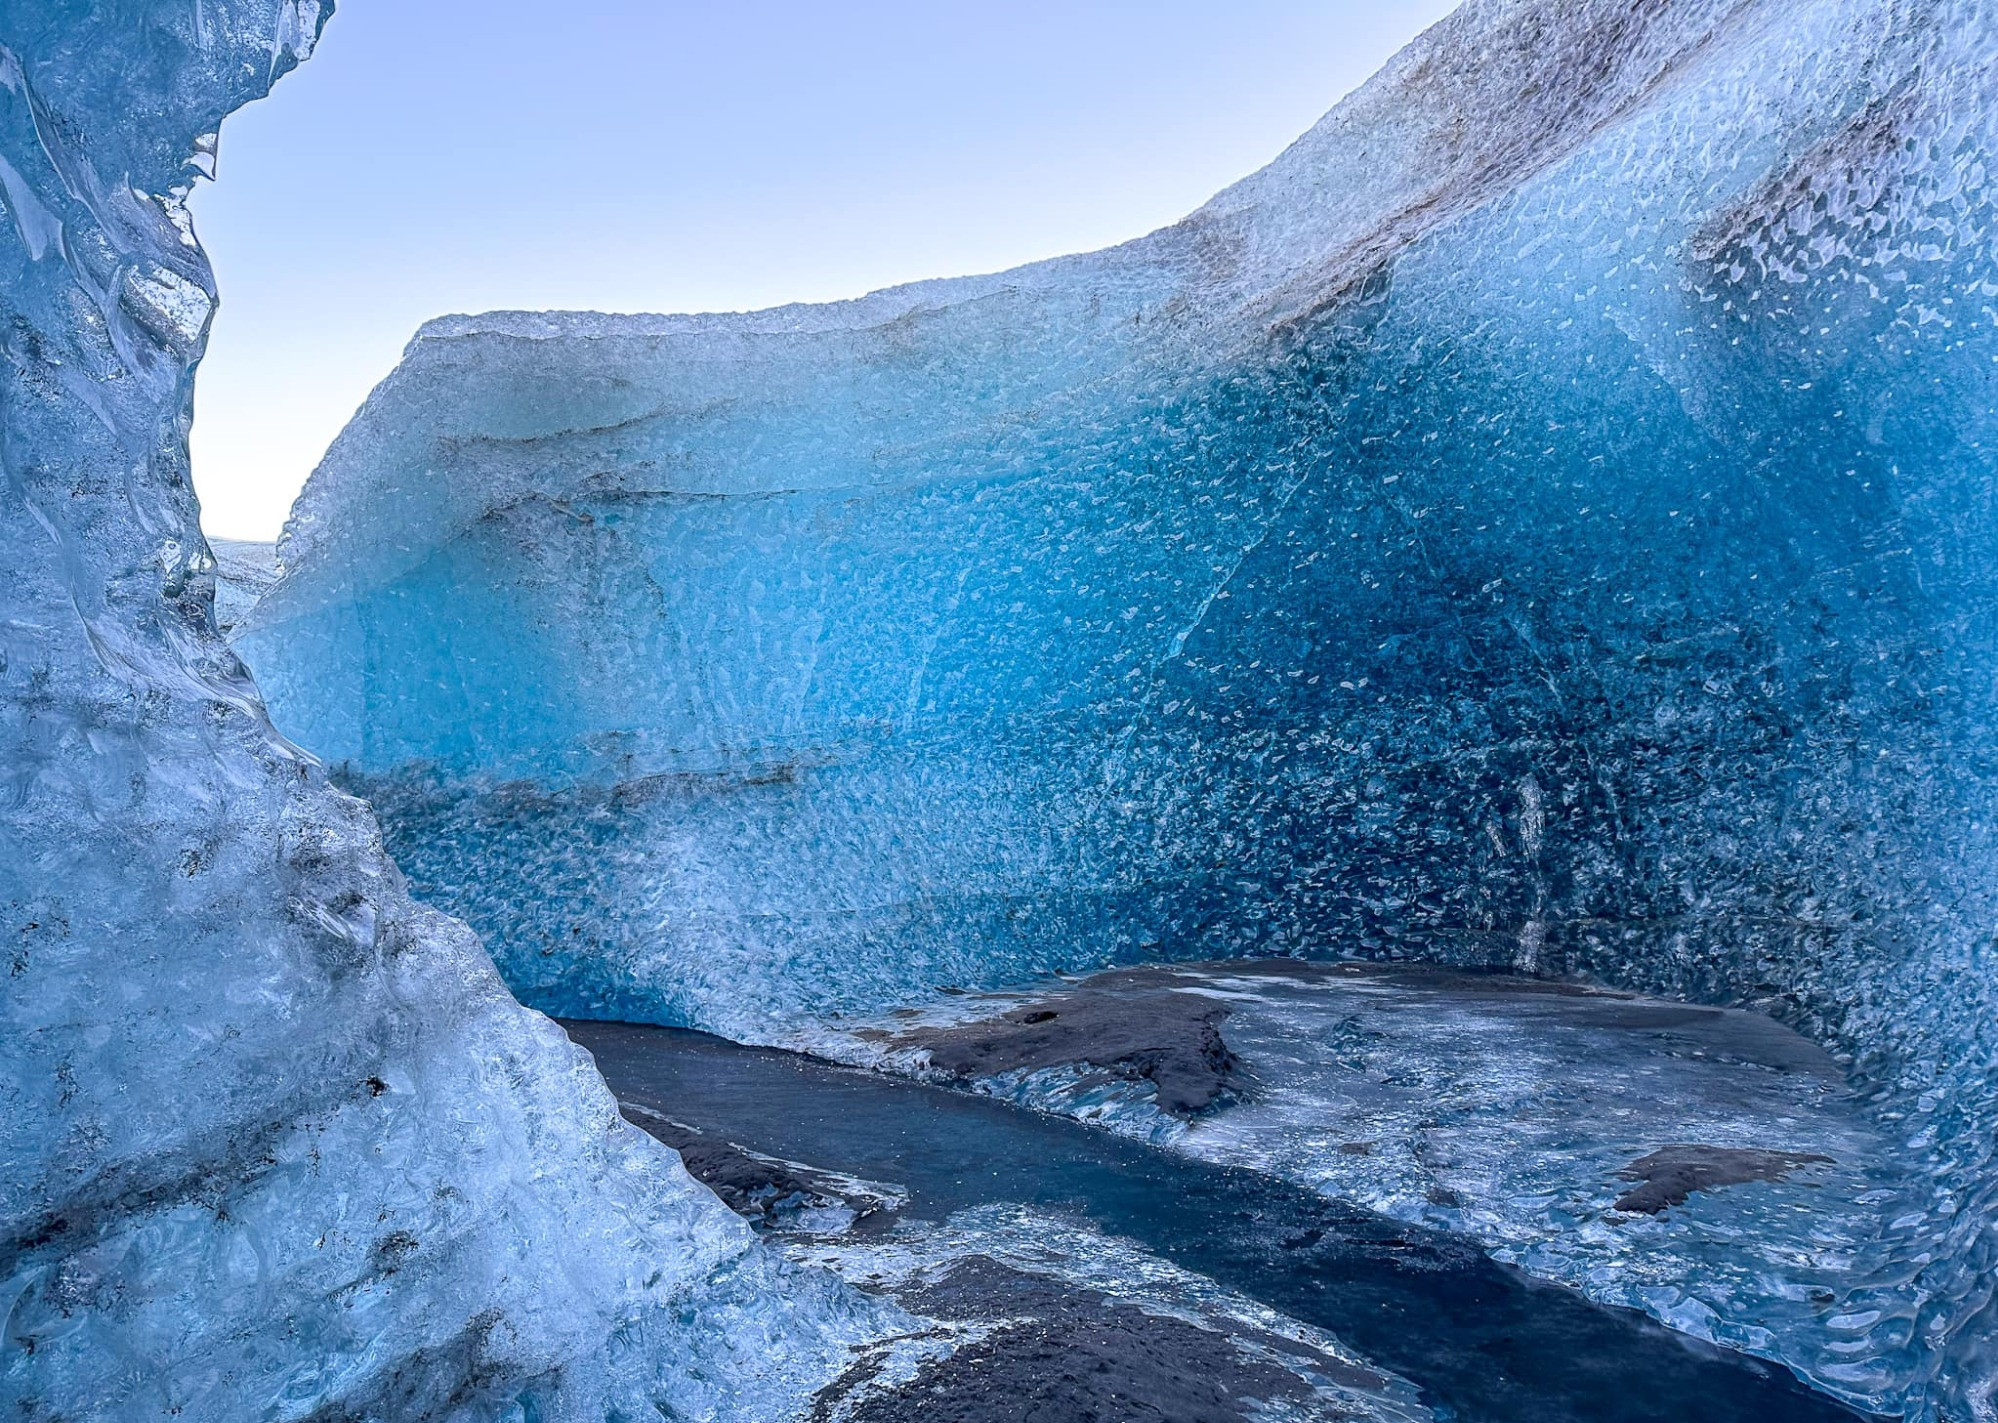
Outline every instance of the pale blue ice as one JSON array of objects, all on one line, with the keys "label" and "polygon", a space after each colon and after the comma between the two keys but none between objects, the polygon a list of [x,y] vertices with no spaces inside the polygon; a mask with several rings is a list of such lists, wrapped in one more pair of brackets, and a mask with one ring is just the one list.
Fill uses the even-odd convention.
[{"label": "pale blue ice", "polygon": [[326,12],[307,0],[0,0],[0,499],[0,1081],[0,1413],[23,1420],[550,1419],[787,1418],[887,1324],[881,1308],[821,1275],[778,1264],[668,1151],[625,1124],[589,1061],[554,1025],[514,1002],[470,930],[409,899],[369,812],[271,731],[255,687],[214,629],[213,568],[186,477],[189,396],[215,293],[183,199],[212,162],[217,125],[309,53]]}]

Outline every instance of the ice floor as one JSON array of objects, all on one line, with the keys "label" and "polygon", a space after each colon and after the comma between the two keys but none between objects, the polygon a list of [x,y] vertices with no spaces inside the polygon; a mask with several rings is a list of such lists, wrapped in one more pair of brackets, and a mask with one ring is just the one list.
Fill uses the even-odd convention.
[{"label": "ice floor", "polygon": [[887,1296],[922,1323],[855,1354],[853,1367],[819,1399],[819,1418],[871,1423],[1127,1418],[1199,1423],[1244,1419],[1486,1420],[1490,1423],[1616,1423],[1696,1417],[1716,1423],[1852,1417],[1778,1370],[1669,1332],[1641,1315],[1535,1282],[1461,1238],[1338,1202],[1239,1161],[1220,1165],[1004,1102],[683,1031],[625,1024],[569,1023],[569,1031],[592,1052],[630,1117],[682,1151],[691,1169],[795,1261],[830,1268],[864,1291]]},{"label": "ice floor", "polygon": [[[1465,1236],[1537,1276],[1570,1284],[1597,1300],[1639,1309],[1689,1334],[1782,1361],[1826,1388],[1860,1397],[1892,1366],[1921,1301],[1910,1288],[1897,1299],[1879,1287],[1876,1253],[1908,1188],[1895,1144],[1863,1115],[1836,1062],[1810,1042],[1760,1015],[1514,977],[1399,965],[1244,963],[1119,971],[1015,994],[952,998],[811,1041],[812,1050],[956,1085],[1090,1121],[1215,1164],[1252,1167],[1392,1218]],[[1161,1107],[1163,1077],[1178,1102],[1212,1100],[1191,1113]],[[1222,1012],[1161,1009],[1162,997]],[[1071,1041],[1059,1036],[1065,1018],[1081,1019]]]}]

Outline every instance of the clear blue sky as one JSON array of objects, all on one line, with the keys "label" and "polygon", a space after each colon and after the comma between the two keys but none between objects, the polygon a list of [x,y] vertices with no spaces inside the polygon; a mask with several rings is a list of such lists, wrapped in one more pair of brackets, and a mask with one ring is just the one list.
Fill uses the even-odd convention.
[{"label": "clear blue sky", "polygon": [[214,258],[224,300],[197,388],[194,466],[210,534],[270,538],[324,448],[425,318],[508,307],[651,311],[729,310],[849,296],[901,281],[989,270],[1120,241],[1174,220],[1271,158],[1454,0],[854,0],[842,5],[775,0],[342,0],[315,59],[224,126],[219,181],[195,197],[196,223]]}]

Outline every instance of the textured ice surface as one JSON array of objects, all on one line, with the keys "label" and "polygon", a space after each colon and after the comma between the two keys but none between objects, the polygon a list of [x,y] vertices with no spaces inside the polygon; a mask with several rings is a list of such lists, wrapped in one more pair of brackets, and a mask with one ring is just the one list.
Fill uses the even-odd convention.
[{"label": "textured ice surface", "polygon": [[274,543],[211,538],[208,545],[215,565],[214,612],[217,628],[226,636],[277,579],[279,573]]},{"label": "textured ice surface", "polygon": [[[1222,1030],[1244,1089],[1225,1106],[1190,1123],[1158,1109],[1145,1082],[1074,1063],[973,1079],[974,1090],[1089,1121],[1220,1164],[1255,1167],[1395,1218],[1475,1237],[1503,1259],[1726,1345],[1780,1360],[1839,1393],[1875,1325],[1840,1302],[1892,1270],[1879,1256],[1881,1231],[1909,1186],[1898,1142],[1867,1120],[1832,1060],[1812,1043],[1758,1015],[1523,979],[1402,966],[1186,967],[1133,983],[1122,973],[1029,992],[945,1000],[856,1031],[811,1031],[799,1045],[845,1061],[935,1077],[926,1051],[891,1044],[1000,1014],[1113,1019],[1123,1004],[1156,1019],[1148,1000],[1167,991],[1228,1008]],[[1733,1161],[1774,1178],[1697,1191],[1659,1212],[1634,1210],[1632,1168],[1662,1150],[1695,1162]],[[1921,1304],[1918,1289],[1877,1289],[1875,1306],[1906,1316]]]},{"label": "textured ice surface", "polygon": [[1113,251],[824,307],[692,318],[504,314],[433,322],[335,445],[294,513],[282,581],[242,637],[287,730],[366,785],[421,892],[475,924],[529,1002],[767,1035],[818,1013],[872,1011],[935,985],[982,986],[1119,960],[1258,952],[1401,954],[1508,965],[1768,1007],[1846,1055],[1923,1184],[1886,1215],[1878,1306],[1856,1287],[1843,1387],[1887,1405],[1982,1407],[1992,1376],[1993,1189],[1993,663],[1998,567],[1989,436],[1998,366],[1990,173],[1997,18],[1984,0],[1586,0],[1566,6],[1474,0],[1266,169],[1178,226]]},{"label": "textured ice surface", "polygon": [[190,383],[213,303],[211,280],[182,200],[212,159],[218,123],[304,56],[325,16],[310,0],[0,0],[0,465],[5,471],[0,604],[0,1414],[20,1420],[111,1420],[766,1418],[786,1415],[881,1321],[839,1283],[772,1260],[670,1154],[623,1123],[588,1060],[551,1024],[513,1002],[471,931],[409,900],[368,812],[271,733],[254,686],[215,632],[212,569],[186,476]]}]

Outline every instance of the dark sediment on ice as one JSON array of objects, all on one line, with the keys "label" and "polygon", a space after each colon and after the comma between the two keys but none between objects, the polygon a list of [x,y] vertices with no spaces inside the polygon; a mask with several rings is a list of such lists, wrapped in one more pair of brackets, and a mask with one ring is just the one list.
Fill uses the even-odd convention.
[{"label": "dark sediment on ice", "polygon": [[1159,1109],[1187,1120],[1224,1105],[1243,1089],[1241,1066],[1224,1041],[1219,1027],[1232,1010],[1213,999],[1177,991],[1184,980],[1167,970],[1137,969],[1110,972],[1036,996],[1031,1002],[987,1020],[882,1036],[893,1047],[928,1050],[931,1066],[960,1081],[1067,1065],[1152,1085]]},{"label": "dark sediment on ice", "polygon": [[1794,1169],[1814,1164],[1829,1164],[1833,1158],[1820,1154],[1686,1144],[1664,1147],[1637,1160],[1618,1174],[1624,1179],[1644,1183],[1615,1200],[1614,1210],[1655,1215],[1685,1202],[1692,1193],[1757,1182],[1785,1180]]},{"label": "dark sediment on ice", "polygon": [[215,614],[219,631],[229,634],[254,605],[277,581],[280,575],[275,544],[217,538],[210,538],[209,546],[215,561]]},{"label": "dark sediment on ice", "polygon": [[1013,1072],[1059,1067],[1151,1085],[1160,1109],[1186,1121],[1225,1107],[1249,1092],[1250,1074],[1225,1040],[1223,1026],[1233,1010],[1206,991],[1218,978],[1376,982],[1397,992],[1459,1001],[1494,1000],[1520,1005],[1542,1004],[1569,1026],[1679,1037],[1703,1054],[1786,1071],[1837,1073],[1824,1050],[1759,1014],[1657,1000],[1582,984],[1402,963],[1301,961],[1280,959],[1200,963],[1110,970],[1033,993],[992,1017],[953,1025],[861,1033],[893,1048],[927,1051],[931,1066],[960,1084]]},{"label": "dark sediment on ice", "polygon": [[857,1222],[892,1213],[892,1204],[875,1195],[860,1191],[846,1178],[759,1154],[634,1103],[619,1103],[625,1118],[677,1152],[690,1175],[710,1188],[731,1209],[762,1229],[780,1228],[803,1210],[841,1208],[851,1211]]},{"label": "dark sediment on ice", "polygon": [[[1699,1343],[1629,1311],[1605,1307],[1497,1264],[1470,1242],[1379,1217],[1254,1171],[1205,1163],[1010,1104],[682,1031],[622,1024],[571,1022],[568,1031],[590,1050],[620,1098],[786,1162],[808,1161],[843,1180],[895,1181],[906,1194],[905,1219],[939,1221],[968,1208],[1008,1202],[1057,1211],[1313,1329],[1329,1333],[1372,1365],[1412,1382],[1432,1406],[1495,1423],[1675,1423],[1694,1416],[1716,1423],[1830,1423],[1858,1416],[1770,1366]],[[924,1410],[866,1415],[879,1420],[949,1418],[935,1398],[903,1387]],[[860,1380],[847,1390],[846,1404],[890,1407],[864,1394]],[[1104,1420],[1149,1416],[1112,1407],[1094,1413]],[[1038,1417],[1066,1417],[1051,1403]]]},{"label": "dark sediment on ice", "polygon": [[[1244,1342],[1289,1353],[1321,1374],[1376,1388],[1387,1381],[1279,1336],[1232,1335],[1142,1310],[1095,1291],[1019,1271],[986,1257],[971,1255],[940,1278],[900,1295],[902,1304],[928,1317],[958,1322],[1005,1321],[984,1339],[962,1346],[900,1388],[867,1396],[848,1416],[856,1423],[1038,1423],[1042,1420],[1143,1419],[1161,1423],[1215,1423],[1256,1417],[1258,1403],[1306,1402],[1313,1392],[1297,1374],[1270,1359],[1244,1351]],[[814,1419],[828,1419],[852,1389],[868,1381],[864,1366],[823,1396]]]}]

